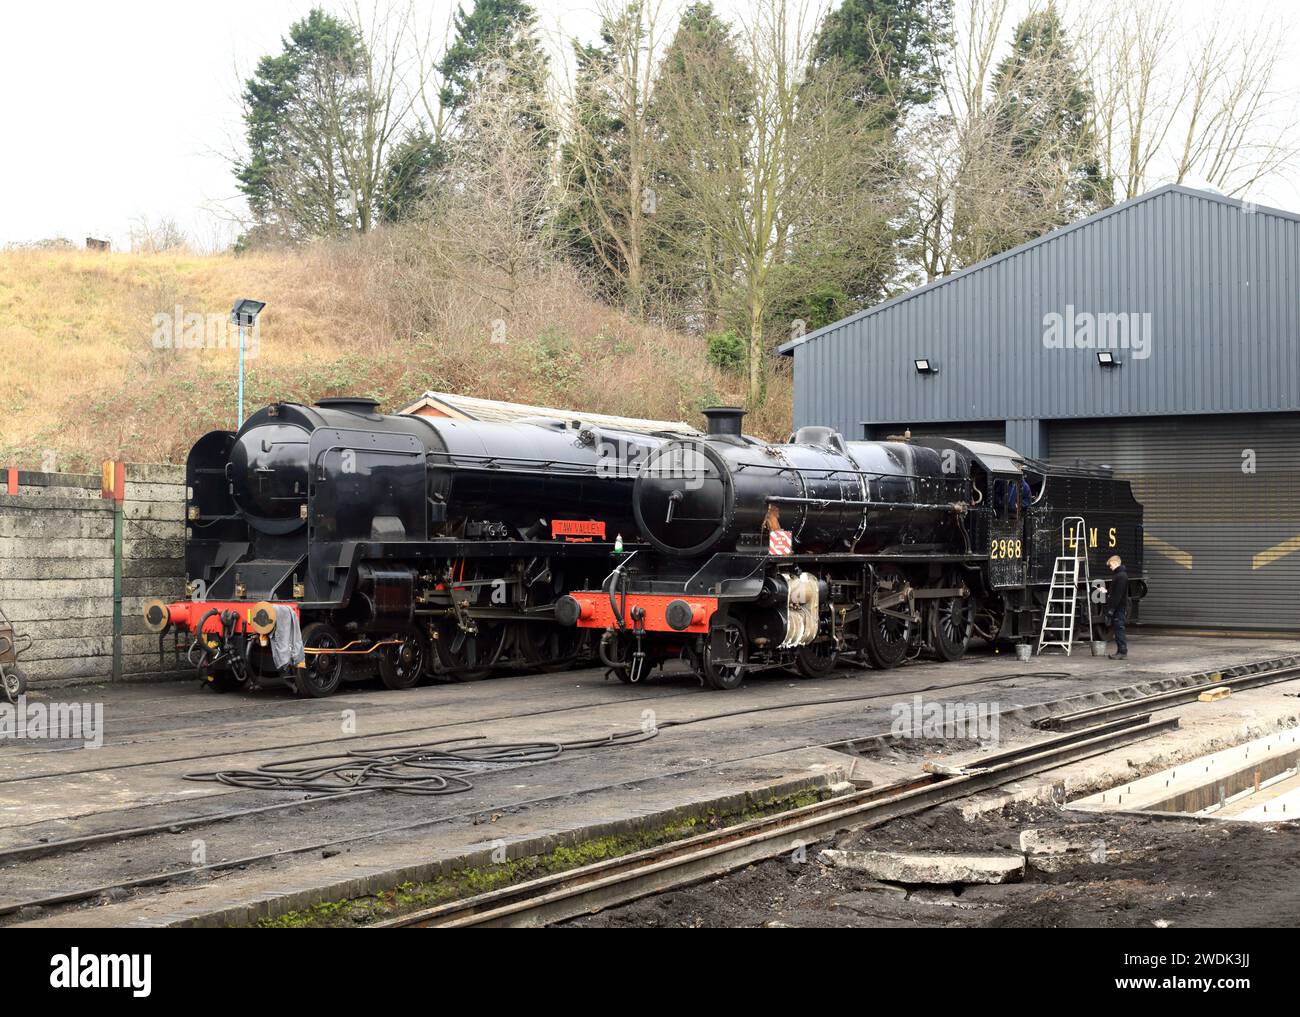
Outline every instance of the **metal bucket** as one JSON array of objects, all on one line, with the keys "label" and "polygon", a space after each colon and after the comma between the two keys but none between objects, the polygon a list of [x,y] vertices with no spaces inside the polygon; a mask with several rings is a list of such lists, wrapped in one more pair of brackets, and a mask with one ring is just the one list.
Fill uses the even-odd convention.
[{"label": "metal bucket", "polygon": [[1031,645],[1026,643],[1020,643],[1015,645],[1015,651],[1017,659],[1021,661],[1031,661],[1033,649]]},{"label": "metal bucket", "polygon": [[1106,654],[1106,648],[1107,644],[1105,641],[1095,640],[1091,642],[1091,650],[1092,656],[1096,657],[1100,656],[1104,657]]}]

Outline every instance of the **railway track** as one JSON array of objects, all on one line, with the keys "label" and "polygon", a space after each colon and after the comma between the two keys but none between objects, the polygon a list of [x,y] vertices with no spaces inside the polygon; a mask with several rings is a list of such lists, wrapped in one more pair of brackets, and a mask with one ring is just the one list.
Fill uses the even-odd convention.
[{"label": "railway track", "polygon": [[650,849],[376,923],[375,927],[510,927],[548,925],[656,893],[720,876],[750,864],[786,854],[847,830],[864,829],[1174,729],[1179,724],[1176,717],[1160,721],[1141,715],[1062,734],[987,757],[979,767],[950,773],[926,773],[906,781],[857,792]]},{"label": "railway track", "polygon": [[1192,702],[1208,687],[1253,688],[1300,678],[1300,657],[1256,662],[1188,676],[1191,685],[1041,720],[1037,726],[1061,733],[1034,744],[985,758],[980,768],[949,774],[930,774],[908,781],[841,797],[696,837],[376,923],[375,927],[483,927],[547,925],[721,875],[756,862],[773,858],[850,829],[864,829],[1036,773],[1045,771],[1177,728],[1177,716],[1153,722],[1151,713]]},{"label": "railway track", "polygon": [[[195,829],[241,818],[302,808],[306,805],[332,804],[379,793],[380,788],[359,788],[355,790],[311,793],[271,804],[210,812],[181,817],[171,816],[158,822],[102,830],[76,836],[37,840],[0,847],[0,864],[57,855],[90,847],[159,833]],[[285,743],[274,750],[259,746],[222,753],[225,758],[243,755],[266,755],[278,750],[303,747],[319,747],[335,743],[359,744],[408,733],[472,726],[470,721],[457,720],[358,736],[354,735],[314,741]],[[207,760],[207,754],[192,754],[81,770],[30,774],[12,778],[0,778],[0,785],[176,763]],[[648,701],[667,700],[694,693],[691,689],[685,693],[637,697],[618,702],[578,705],[486,717],[474,723],[518,720],[560,714],[606,706],[624,706]],[[835,697],[785,704],[777,708],[781,710],[892,699],[901,693],[880,693],[868,695]],[[684,721],[665,720],[658,726],[665,729],[716,719],[742,716],[771,708],[757,707],[704,715]],[[928,692],[967,688],[1002,680],[1007,676],[999,675],[929,686],[919,691]],[[207,800],[219,800],[237,794],[233,792],[208,796]],[[844,742],[829,742],[816,747],[839,747]],[[1058,673],[1034,672],[1019,677]]]},{"label": "railway track", "polygon": [[[320,840],[206,864],[145,873],[135,878],[85,886],[59,893],[23,899],[0,900],[0,918],[32,907],[55,907],[95,898],[116,890],[132,890],[159,886],[182,879],[239,868],[339,846],[360,843],[395,834],[403,834],[477,816],[484,812],[482,807],[461,813],[425,818],[350,835]],[[0,849],[0,865],[59,856],[142,837],[213,825],[228,821],[311,806],[319,806],[382,793],[382,788],[364,787],[349,791],[326,792],[255,807],[237,809],[47,841],[30,842]],[[744,708],[659,724],[661,731],[711,720],[760,713],[897,698],[895,693],[877,693]],[[660,773],[659,777],[684,777],[723,763],[739,762],[799,749],[832,747],[843,744],[843,738],[825,742],[792,744],[763,753],[746,755]],[[562,794],[495,806],[519,809],[560,799],[625,786],[627,780],[591,787],[566,789]],[[928,686],[925,692],[974,687],[1007,678],[1004,674]],[[551,760],[511,765],[495,772],[515,771],[548,764]],[[549,712],[568,712],[568,707]]]},{"label": "railway track", "polygon": [[[978,769],[952,774],[925,774],[905,782],[838,797],[807,807],[592,866],[389,920],[383,926],[539,925],[547,924],[717,875],[822,839],[844,829],[865,828],[1175,728],[1178,718],[1152,722],[1151,713],[1190,702],[1207,687],[1249,688],[1300,678],[1300,657],[1287,657],[1185,676],[1190,685],[1036,722],[1059,733],[1038,743],[986,757]],[[191,868],[171,869],[28,900],[0,901],[0,916],[31,906],[55,906],[92,898],[115,889],[137,889],[349,843],[418,830],[478,814],[473,810],[462,814],[434,817]],[[20,844],[0,850],[0,864],[60,855],[152,834],[206,826],[256,815],[324,804],[377,793],[377,789],[319,795],[60,839]],[[782,705],[779,709],[896,698],[897,692]],[[972,687],[1007,675],[929,686],[925,692]],[[761,711],[757,708],[695,718],[690,723]],[[820,747],[850,747],[843,739],[816,744]],[[571,707],[528,712],[524,716],[568,711]],[[667,775],[685,776],[699,767],[673,771]],[[520,807],[549,800],[545,798],[518,803]],[[586,789],[607,790],[622,783]]]},{"label": "railway track", "polygon": [[1097,724],[1187,704],[1196,701],[1200,694],[1208,689],[1228,688],[1237,691],[1293,680],[1300,678],[1300,656],[1250,663],[1187,676],[1190,683],[1179,688],[1150,694],[1137,698],[1044,718],[1034,723],[1037,728],[1054,731],[1071,731]]}]

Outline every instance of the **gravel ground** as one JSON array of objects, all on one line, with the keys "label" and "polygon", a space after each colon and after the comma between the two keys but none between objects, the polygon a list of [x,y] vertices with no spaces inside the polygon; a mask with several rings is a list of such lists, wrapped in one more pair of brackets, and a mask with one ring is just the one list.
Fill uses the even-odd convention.
[{"label": "gravel ground", "polygon": [[813,847],[804,862],[781,859],[757,865],[718,880],[651,898],[569,923],[581,927],[1154,927],[1292,927],[1300,923],[1300,822],[1266,825],[1083,815],[1041,806],[1027,806],[967,822],[954,807],[944,807],[873,830],[842,836],[835,847],[863,850],[898,849],[951,852],[1019,850],[1021,831],[1032,828],[1082,846],[1040,866],[1030,865],[1023,882],[988,886],[912,887],[876,883],[868,876],[821,864]]}]

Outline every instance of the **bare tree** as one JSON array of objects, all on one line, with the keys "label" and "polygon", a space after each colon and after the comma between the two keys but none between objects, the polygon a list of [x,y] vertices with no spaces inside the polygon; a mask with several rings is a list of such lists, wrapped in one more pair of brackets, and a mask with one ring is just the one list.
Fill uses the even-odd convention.
[{"label": "bare tree", "polygon": [[[1010,31],[1008,0],[969,0],[957,16],[940,108],[925,111],[904,127],[903,137],[913,171],[907,183],[914,220],[914,262],[928,281],[982,260],[1110,203],[1112,190],[1101,166],[1088,81],[1053,5],[1031,11]],[[1003,49],[1007,37],[1013,42],[1009,51]]]},{"label": "bare tree", "polygon": [[949,114],[958,122],[968,122],[980,115],[1007,27],[1010,4],[1009,0],[966,0],[955,10],[954,33],[943,88]]},{"label": "bare tree", "polygon": [[459,134],[450,144],[450,154],[440,187],[430,199],[425,226],[426,255],[441,273],[460,281],[508,315],[514,314],[519,291],[549,263],[552,246],[548,230],[552,193],[549,150],[540,143],[535,122],[539,113],[536,95],[511,88],[512,75],[484,75],[461,112]]},{"label": "bare tree", "polygon": [[1122,197],[1133,197],[1162,182],[1198,179],[1228,193],[1240,194],[1267,176],[1287,170],[1297,157],[1297,103],[1281,85],[1287,25],[1268,22],[1236,27],[1237,13],[1222,10],[1195,31],[1184,29],[1185,9],[1173,3],[1133,4],[1114,1],[1102,6],[1088,5],[1079,18],[1088,39],[1081,51],[1093,54],[1090,69],[1096,95],[1097,129],[1110,170]]},{"label": "bare tree", "polygon": [[357,230],[363,234],[374,227],[385,199],[385,190],[392,178],[388,172],[388,155],[410,119],[419,92],[407,85],[412,63],[404,47],[415,25],[412,2],[376,3],[367,19],[358,0],[354,0],[348,15],[353,29],[361,40],[360,89],[357,96],[344,100],[336,90],[326,96],[332,115],[326,124],[337,133],[333,143],[337,148]]},{"label": "bare tree", "polygon": [[449,138],[451,127],[451,117],[442,100],[445,80],[440,67],[453,29],[452,8],[449,8],[447,15],[439,25],[432,17],[421,27],[415,18],[410,19],[408,29],[415,81],[413,93],[422,117],[422,122],[435,144],[442,146]]},{"label": "bare tree", "polygon": [[167,216],[153,221],[147,215],[141,215],[132,221],[129,235],[131,251],[135,253],[155,254],[187,250],[191,247],[191,240],[173,219]]},{"label": "bare tree", "polygon": [[967,0],[959,6],[940,107],[915,114],[901,129],[912,172],[905,183],[914,218],[912,265],[926,281],[945,275],[1091,210],[1070,196],[1073,178],[1064,168],[1099,158],[1096,186],[1107,180],[1119,197],[1133,197],[1161,183],[1201,180],[1228,193],[1240,193],[1270,175],[1289,170],[1297,156],[1296,103],[1280,86],[1282,31],[1261,26],[1236,32],[1222,13],[1193,33],[1183,27],[1186,11],[1171,0],[1142,5],[1120,0],[1075,0],[1066,35],[1074,40],[1068,51],[1090,93],[1090,130],[1075,133],[1073,144],[1039,147],[1008,144],[1021,132],[1021,97],[1029,92],[1051,105],[1068,97],[1053,93],[1065,81],[1057,58],[1024,61],[1011,88],[995,74],[1010,36],[1009,0]]},{"label": "bare tree", "polygon": [[987,98],[1003,39],[1009,27],[1009,0],[967,0],[955,8],[953,32],[941,87],[942,101],[938,106],[918,111],[901,129],[901,140],[911,171],[904,183],[906,198],[913,211],[913,260],[927,282],[956,270],[974,251],[959,252],[954,229],[964,214],[968,223],[981,217],[969,211],[958,212],[959,199],[968,205],[982,194],[996,198],[1006,166],[997,149],[994,119],[987,110]]}]

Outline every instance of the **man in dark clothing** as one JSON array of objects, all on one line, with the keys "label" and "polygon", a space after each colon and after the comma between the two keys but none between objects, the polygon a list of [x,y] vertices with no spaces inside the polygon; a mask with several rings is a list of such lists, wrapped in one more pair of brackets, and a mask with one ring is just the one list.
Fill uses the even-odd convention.
[{"label": "man in dark clothing", "polygon": [[1112,573],[1105,606],[1107,624],[1111,626],[1116,644],[1116,654],[1108,655],[1108,659],[1123,660],[1127,658],[1127,645],[1125,628],[1129,604],[1127,572],[1119,556],[1113,556],[1106,562]]}]

